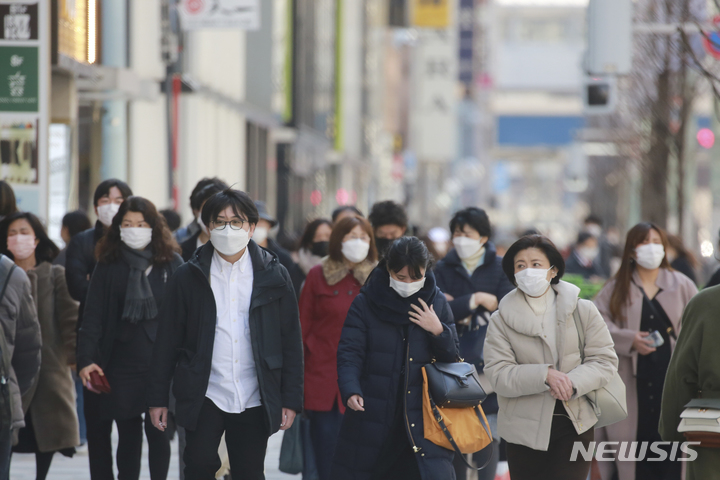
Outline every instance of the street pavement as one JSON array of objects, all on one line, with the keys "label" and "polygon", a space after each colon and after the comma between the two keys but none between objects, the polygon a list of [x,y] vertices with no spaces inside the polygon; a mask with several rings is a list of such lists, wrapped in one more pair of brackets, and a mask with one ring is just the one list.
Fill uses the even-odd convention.
[{"label": "street pavement", "polygon": [[[90,480],[87,451],[76,455],[71,459],[58,454],[55,455],[48,476],[48,480]],[[300,475],[288,475],[278,471],[278,462],[282,437],[282,431],[270,438],[265,462],[266,480],[300,480]],[[35,456],[30,454],[14,454],[12,458],[10,480],[35,480]],[[178,461],[177,438],[172,443],[172,456],[168,480],[178,480]],[[150,480],[147,458],[148,447],[146,442],[143,448],[142,470],[140,480]],[[114,430],[113,440],[116,447],[117,434]]]}]

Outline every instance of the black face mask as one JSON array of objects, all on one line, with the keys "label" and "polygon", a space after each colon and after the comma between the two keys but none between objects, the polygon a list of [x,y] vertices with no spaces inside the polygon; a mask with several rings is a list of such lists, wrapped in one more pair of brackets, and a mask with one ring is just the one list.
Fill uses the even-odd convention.
[{"label": "black face mask", "polygon": [[321,242],[313,242],[310,251],[313,255],[320,257],[324,257],[328,255],[329,249],[329,242],[325,241]]},{"label": "black face mask", "polygon": [[384,255],[389,249],[396,239],[378,238],[376,237],[375,241],[376,243],[377,250],[380,256],[384,256]]}]

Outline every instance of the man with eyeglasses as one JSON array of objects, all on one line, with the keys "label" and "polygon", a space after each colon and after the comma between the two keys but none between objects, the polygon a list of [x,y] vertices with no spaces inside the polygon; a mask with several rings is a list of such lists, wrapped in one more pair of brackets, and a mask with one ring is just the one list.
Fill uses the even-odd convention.
[{"label": "man with eyeglasses", "polygon": [[257,208],[246,193],[228,188],[208,199],[201,213],[202,222],[209,227],[210,241],[198,249],[188,263],[179,268],[168,284],[155,346],[152,372],[148,389],[148,403],[153,424],[163,432],[167,426],[168,393],[172,379],[176,403],[176,422],[186,429],[185,480],[211,480],[221,465],[217,451],[224,432],[233,479],[264,480],[264,460],[269,436],[280,429],[287,430],[303,407],[303,355],[297,303],[290,277],[275,255],[261,248],[252,239],[259,217]]}]

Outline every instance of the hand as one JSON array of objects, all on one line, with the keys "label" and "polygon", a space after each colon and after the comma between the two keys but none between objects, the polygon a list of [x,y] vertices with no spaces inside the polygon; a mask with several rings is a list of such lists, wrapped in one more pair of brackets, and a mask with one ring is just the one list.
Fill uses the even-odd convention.
[{"label": "hand", "polygon": [[488,293],[482,292],[476,292],[474,295],[475,303],[483,307],[490,312],[497,310],[498,304],[498,300],[496,296]]},{"label": "hand", "polygon": [[647,355],[656,351],[656,348],[652,347],[652,340],[646,338],[651,334],[649,332],[645,332],[640,331],[636,335],[633,341],[632,348],[637,351],[641,355]]},{"label": "hand", "polygon": [[282,411],[282,416],[283,414],[280,430],[287,430],[293,425],[296,415],[296,413],[293,409],[283,408]]},{"label": "hand", "polygon": [[573,386],[572,382],[566,374],[550,367],[546,378],[546,382],[550,387],[553,398],[565,401],[569,401],[573,394]]},{"label": "hand", "polygon": [[420,297],[419,301],[423,307],[421,308],[413,304],[411,306],[415,311],[409,312],[410,318],[408,319],[430,333],[436,336],[440,335],[444,331],[442,324],[434,311],[433,305],[429,307]]},{"label": "hand", "polygon": [[450,302],[448,301],[453,301],[454,299],[455,298],[451,295],[447,293],[444,293],[445,296],[447,301]]},{"label": "hand", "polygon": [[97,393],[101,393],[92,387],[90,383],[90,374],[94,371],[98,371],[99,375],[104,376],[104,372],[98,365],[94,363],[85,367],[80,371],[78,375],[82,381],[85,387],[92,392]]},{"label": "hand", "polygon": [[355,411],[365,411],[364,408],[364,399],[359,395],[354,395],[349,398],[347,406],[350,408]]},{"label": "hand", "polygon": [[159,430],[164,432],[167,427],[168,412],[168,408],[164,407],[149,407],[149,412],[153,426]]}]

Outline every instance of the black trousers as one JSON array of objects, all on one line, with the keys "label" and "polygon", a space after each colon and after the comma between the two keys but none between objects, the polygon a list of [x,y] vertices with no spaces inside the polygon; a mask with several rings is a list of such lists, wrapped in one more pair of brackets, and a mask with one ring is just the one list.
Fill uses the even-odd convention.
[{"label": "black trousers", "polygon": [[210,399],[206,398],[199,415],[197,427],[194,431],[186,429],[186,446],[184,454],[185,468],[185,480],[214,480],[216,473],[222,465],[217,451],[224,432],[233,480],[265,480],[264,463],[268,440],[268,431],[262,407],[251,408],[239,414],[226,413],[219,409]]},{"label": "black trousers", "polygon": [[112,450],[112,442],[111,438],[113,421],[105,418],[106,416],[104,410],[106,403],[100,394],[92,392],[83,388],[84,414],[86,421],[86,428],[90,473],[91,480],[114,480]]}]

